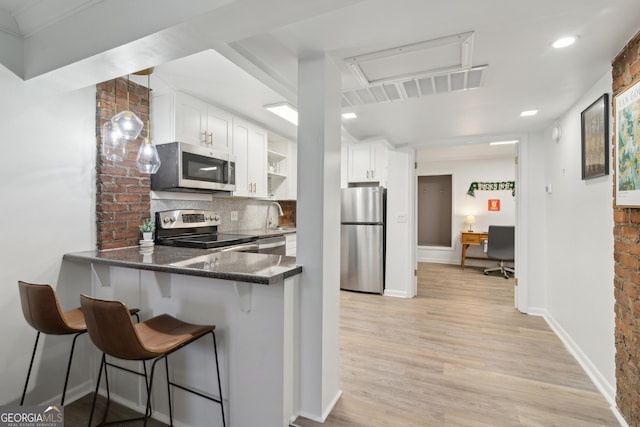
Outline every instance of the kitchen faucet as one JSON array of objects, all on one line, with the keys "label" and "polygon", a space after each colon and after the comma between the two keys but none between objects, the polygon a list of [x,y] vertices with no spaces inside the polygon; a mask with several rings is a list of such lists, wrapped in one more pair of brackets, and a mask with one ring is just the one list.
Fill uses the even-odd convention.
[{"label": "kitchen faucet", "polygon": [[275,204],[278,208],[278,216],[282,216],[285,214],[284,213],[280,204],[279,203],[274,201],[269,204],[267,210],[267,214],[266,229],[274,228],[274,229],[278,227],[279,223],[279,221],[277,217],[275,223],[273,222],[272,221],[270,214],[270,210],[271,206]]}]

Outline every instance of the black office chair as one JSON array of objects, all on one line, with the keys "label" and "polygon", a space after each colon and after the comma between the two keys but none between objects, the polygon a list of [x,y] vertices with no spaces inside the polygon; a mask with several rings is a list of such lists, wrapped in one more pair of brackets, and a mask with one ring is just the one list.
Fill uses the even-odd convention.
[{"label": "black office chair", "polygon": [[499,271],[503,274],[505,279],[509,279],[509,273],[513,274],[515,273],[514,268],[504,265],[505,261],[509,261],[514,259],[515,230],[515,226],[489,226],[488,231],[487,257],[494,259],[498,259],[499,263],[497,267],[489,268],[484,270],[484,274],[487,275],[492,271]]}]

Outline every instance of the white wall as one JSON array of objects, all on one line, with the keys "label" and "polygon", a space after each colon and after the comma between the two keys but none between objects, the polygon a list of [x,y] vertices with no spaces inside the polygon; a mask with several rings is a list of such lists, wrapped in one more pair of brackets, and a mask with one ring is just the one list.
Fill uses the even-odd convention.
[{"label": "white wall", "polygon": [[607,176],[585,181],[581,179],[581,146],[580,113],[605,92],[610,92],[612,84],[610,73],[606,73],[559,121],[562,131],[562,136],[558,144],[551,139],[551,129],[546,131],[543,138],[533,141],[530,148],[535,158],[544,159],[544,180],[536,183],[539,188],[551,183],[554,191],[546,196],[546,202],[541,207],[534,195],[526,203],[526,208],[531,209],[530,216],[544,215],[546,225],[543,229],[545,241],[543,249],[538,245],[529,255],[528,262],[544,270],[544,284],[539,283],[540,276],[534,281],[529,280],[532,287],[544,286],[544,292],[533,290],[533,295],[544,295],[544,307],[542,313],[589,373],[600,389],[613,405],[615,393],[615,346],[614,341],[613,242],[612,181],[613,171]]},{"label": "white wall", "polygon": [[[472,182],[488,182],[515,181],[515,165],[513,157],[506,158],[488,158],[480,160],[465,159],[428,162],[422,162],[418,163],[417,175],[440,175],[451,174],[453,178],[453,206],[452,241],[452,248],[418,247],[418,261],[454,264],[459,264],[461,255],[460,232],[468,228],[464,222],[467,215],[474,215],[477,221],[473,226],[473,231],[487,231],[489,225],[515,225],[515,200],[510,190],[490,191],[477,190],[474,197],[468,196],[467,191]],[[500,212],[488,211],[488,199],[500,199]],[[468,256],[483,256],[479,246],[471,246],[468,251]],[[493,261],[467,260],[467,265],[490,265]],[[492,149],[487,146],[487,150]]]},{"label": "white wall", "polygon": [[[0,348],[0,370],[3,374],[0,390],[0,405],[19,402],[36,332],[26,323],[21,312],[17,281],[57,284],[62,255],[67,252],[86,250],[95,246],[95,183],[95,87],[64,94],[50,93],[26,84],[4,68],[0,66],[0,115],[1,119],[0,194],[1,198],[0,221],[3,225],[1,245],[0,294],[0,335],[4,344]],[[37,384],[38,392],[28,397],[26,404],[40,404],[48,397],[61,393],[67,356],[71,341],[69,337],[47,337],[39,341],[45,355],[32,374],[31,384]],[[79,305],[79,299],[61,302],[64,310]],[[77,375],[72,378],[71,387],[78,384],[82,378]],[[84,336],[79,339],[82,348]],[[81,353],[76,360],[82,362]]]},{"label": "white wall", "polygon": [[412,236],[412,228],[414,212],[412,201],[414,192],[412,167],[414,156],[413,150],[403,151],[388,150],[388,159],[387,204],[387,224],[385,289],[384,294],[388,296],[392,296],[409,298],[414,297],[416,292],[415,287],[416,278],[412,272],[416,267],[412,251],[413,246],[407,242],[415,242],[415,236]]}]

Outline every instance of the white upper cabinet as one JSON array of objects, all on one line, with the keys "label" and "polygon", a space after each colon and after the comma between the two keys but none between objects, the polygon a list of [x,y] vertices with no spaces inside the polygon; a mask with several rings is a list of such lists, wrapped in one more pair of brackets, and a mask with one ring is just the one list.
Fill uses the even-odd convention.
[{"label": "white upper cabinet", "polygon": [[297,144],[282,138],[272,135],[268,142],[268,195],[270,199],[279,200],[296,200],[297,196]]},{"label": "white upper cabinet", "polygon": [[252,124],[237,118],[233,120],[233,154],[236,159],[236,190],[233,194],[236,196],[262,198],[267,198],[267,131]]},{"label": "white upper cabinet", "polygon": [[386,186],[388,162],[388,148],[381,143],[363,143],[357,144],[349,145],[347,149],[347,183],[375,182],[379,182],[381,186]]},{"label": "white upper cabinet", "polygon": [[152,110],[153,117],[151,121],[154,127],[154,133],[153,138],[156,143],[162,143],[178,141],[195,145],[201,145],[224,151],[230,151],[231,147],[232,125],[232,115],[195,97],[180,92],[173,91],[158,95],[153,98],[154,104]]}]

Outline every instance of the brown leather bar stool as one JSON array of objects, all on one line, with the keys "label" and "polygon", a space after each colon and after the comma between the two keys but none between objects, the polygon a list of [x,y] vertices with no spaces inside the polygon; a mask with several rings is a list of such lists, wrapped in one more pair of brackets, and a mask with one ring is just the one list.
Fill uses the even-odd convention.
[{"label": "brown leather bar stool", "polygon": [[[85,321],[81,308],[77,308],[64,312],[61,309],[56,293],[49,284],[31,284],[19,280],[19,289],[23,314],[27,322],[36,330],[37,334],[20,404],[23,405],[26,394],[39,339],[41,333],[53,335],[64,335],[75,334],[73,340],[64,383],[61,405],[64,405],[65,397],[76,340],[81,335],[87,332]],[[139,309],[131,309],[129,314],[137,316]]]},{"label": "brown leather bar stool", "polygon": [[[152,413],[151,404],[151,394],[156,363],[164,358],[167,377],[167,387],[169,407],[170,425],[173,426],[170,386],[174,386],[220,404],[222,416],[223,426],[226,426],[225,419],[214,325],[196,325],[183,322],[167,314],[157,316],[137,324],[133,323],[128,315],[127,307],[121,301],[109,301],[81,295],[81,306],[84,313],[90,338],[103,353],[88,426],[91,425],[103,368],[107,387],[107,406],[110,400],[108,384],[106,355],[120,359],[142,361],[147,392],[146,411],[144,417],[127,420],[122,420],[105,423],[108,407],[105,411],[101,425],[144,419],[145,426]],[[212,397],[169,381],[168,356],[176,351],[208,334],[212,335],[214,348],[219,398]],[[150,379],[147,378],[145,361],[152,361]]]}]

